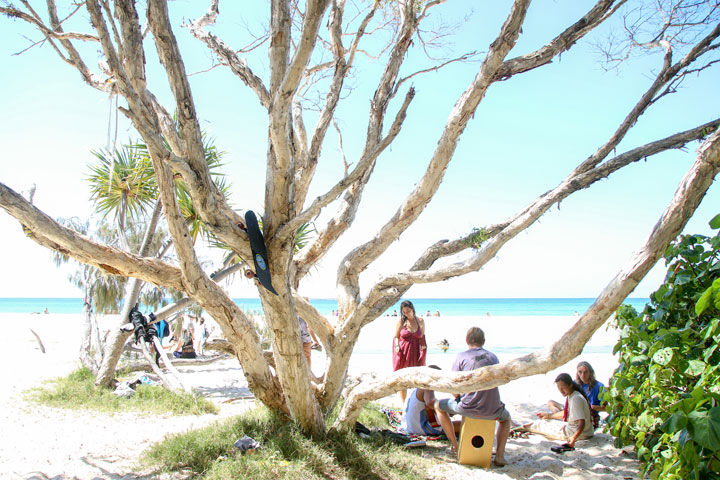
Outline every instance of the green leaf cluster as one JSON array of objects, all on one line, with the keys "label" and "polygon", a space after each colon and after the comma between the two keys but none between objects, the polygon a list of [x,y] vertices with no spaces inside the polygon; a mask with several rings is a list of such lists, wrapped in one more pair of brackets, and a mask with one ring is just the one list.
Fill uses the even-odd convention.
[{"label": "green leaf cluster", "polygon": [[[126,219],[144,221],[158,200],[159,192],[154,169],[147,146],[140,142],[131,142],[112,152],[101,150],[92,152],[97,161],[89,166],[90,172],[88,179],[90,185],[91,199],[94,203],[96,211],[104,217],[111,215],[121,219],[123,225]],[[187,186],[181,176],[175,174],[175,194],[181,212],[189,229],[194,243],[200,235],[210,240],[211,236],[202,221],[194,205]],[[220,171],[224,152],[218,150],[212,139],[203,135],[203,146],[204,156],[214,183],[225,197],[229,197],[230,188],[226,178]]]},{"label": "green leaf cluster", "polygon": [[[684,235],[671,244],[665,253],[667,272],[664,283],[651,296],[651,301],[640,314],[630,306],[622,306],[616,313],[616,324],[621,336],[614,349],[620,362],[606,392],[609,429],[621,445],[635,445],[644,473],[652,478],[673,479],[720,479],[720,353],[718,346],[720,337],[720,236]],[[720,215],[709,222],[714,229],[720,227]]]}]

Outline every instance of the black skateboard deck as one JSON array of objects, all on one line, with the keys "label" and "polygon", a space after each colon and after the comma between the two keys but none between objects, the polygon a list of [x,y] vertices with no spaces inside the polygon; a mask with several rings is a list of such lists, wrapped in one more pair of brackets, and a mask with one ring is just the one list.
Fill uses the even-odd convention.
[{"label": "black skateboard deck", "polygon": [[253,211],[250,210],[245,213],[245,222],[253,256],[255,271],[256,276],[261,285],[271,292],[278,295],[272,285],[265,243],[256,216]]}]

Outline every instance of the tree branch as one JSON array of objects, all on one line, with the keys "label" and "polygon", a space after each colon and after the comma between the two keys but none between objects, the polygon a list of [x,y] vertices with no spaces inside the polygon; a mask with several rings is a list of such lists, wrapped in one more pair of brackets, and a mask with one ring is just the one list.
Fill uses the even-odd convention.
[{"label": "tree branch", "polygon": [[356,248],[344,258],[338,271],[338,287],[344,292],[341,310],[354,311],[360,302],[359,295],[359,275],[368,265],[382,254],[394,240],[412,224],[432,198],[437,190],[455,150],[459,138],[493,80],[496,72],[504,58],[515,45],[529,5],[529,0],[516,0],[511,11],[495,41],[491,45],[487,56],[474,80],[458,101],[447,122],[437,147],[429,163],[427,170],[415,189],[407,198],[395,214],[370,241]]},{"label": "tree branch", "polygon": [[577,191],[585,188],[630,164],[671,149],[680,148],[692,141],[701,139],[720,128],[720,118],[710,122],[647,144],[624,153],[583,174],[572,173],[554,189],[541,196],[519,214],[503,223],[501,229],[496,225],[484,233],[485,244],[473,258],[432,271],[428,270],[434,261],[443,256],[453,255],[470,248],[478,248],[469,240],[473,233],[451,243],[445,243],[443,249],[435,249],[433,256],[425,256],[425,269],[391,275],[383,278],[371,289],[363,303],[374,311],[388,304],[393,299],[386,299],[388,290],[401,288],[405,290],[414,284],[437,282],[479,270],[493,257],[501,247],[539,218],[550,208]]},{"label": "tree branch", "polygon": [[672,81],[679,72],[691,64],[707,51],[708,46],[720,35],[720,23],[710,33],[699,42],[677,63],[672,64],[672,50],[668,42],[661,42],[664,46],[666,51],[662,68],[655,80],[617,129],[610,139],[591,156],[576,168],[576,172],[583,172],[592,169],[608,155],[619,143],[638,119],[653,102],[656,95],[668,82]]},{"label": "tree branch", "polygon": [[552,62],[554,57],[569,49],[580,39],[614,14],[627,0],[622,0],[613,7],[615,0],[603,0],[596,3],[588,13],[540,49],[525,55],[504,61],[495,76],[495,80],[500,81],[506,80],[514,75],[526,72]]},{"label": "tree branch", "polygon": [[27,236],[37,243],[66,255],[86,264],[92,265],[112,275],[132,276],[156,284],[183,291],[184,286],[178,269],[158,259],[141,257],[110,247],[96,243],[72,230],[61,225],[46,215],[4,184],[0,183],[0,206],[21,223]]},{"label": "tree branch", "polygon": [[[288,18],[280,17],[275,20],[273,11],[273,40],[271,44],[271,62],[274,57],[271,67],[273,72],[271,76],[271,106],[269,120],[269,134],[272,151],[268,158],[268,168],[266,182],[265,206],[266,212],[263,225],[265,235],[269,237],[273,236],[277,228],[294,215],[294,176],[296,168],[294,153],[292,149],[291,113],[292,103],[318,37],[318,30],[329,0],[311,0],[307,2],[300,40],[293,57],[288,64],[280,64],[282,60],[287,58],[287,50],[289,43],[284,40],[283,35],[289,35]],[[272,53],[276,41],[279,45],[276,59]],[[283,6],[279,14],[286,15]]]},{"label": "tree branch", "polygon": [[247,62],[238,56],[237,53],[219,38],[205,31],[202,27],[214,24],[219,13],[218,6],[219,0],[212,0],[211,5],[207,13],[189,24],[183,25],[188,28],[193,36],[207,45],[218,57],[223,62],[230,67],[231,71],[237,76],[249,87],[255,92],[262,106],[268,109],[270,105],[270,95],[261,78],[254,74],[252,70],[247,66]]},{"label": "tree branch", "polygon": [[347,428],[357,417],[363,405],[368,401],[383,397],[403,388],[416,387],[457,394],[497,387],[518,378],[545,373],[578,356],[595,331],[600,328],[660,258],[671,241],[680,234],[720,170],[720,131],[716,131],[698,150],[698,157],[678,186],[674,197],[643,247],[638,252],[625,269],[621,270],[582,317],[546,351],[533,353],[517,358],[506,363],[485,367],[469,372],[439,373],[423,367],[400,370],[384,379],[361,383],[351,391],[333,428]]}]

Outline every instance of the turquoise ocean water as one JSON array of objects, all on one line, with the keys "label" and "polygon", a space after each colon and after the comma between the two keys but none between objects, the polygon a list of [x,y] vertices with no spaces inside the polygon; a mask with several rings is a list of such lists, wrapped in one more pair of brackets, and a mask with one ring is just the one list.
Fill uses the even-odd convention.
[{"label": "turquoise ocean water", "polygon": [[[472,316],[490,314],[494,316],[547,316],[572,315],[576,312],[582,314],[594,302],[593,298],[510,298],[418,299],[409,298],[414,304],[418,315],[424,316],[428,310],[433,314],[438,310],[442,316]],[[50,313],[73,314],[82,312],[82,298],[0,298],[0,313],[23,313],[42,312],[46,307]],[[338,307],[335,299],[310,299],[311,303],[321,314],[328,315]],[[260,299],[246,298],[235,298],[235,302],[242,308],[248,310],[261,310]],[[637,309],[642,310],[648,298],[630,298],[625,301]],[[387,311],[399,310],[399,303]]]}]

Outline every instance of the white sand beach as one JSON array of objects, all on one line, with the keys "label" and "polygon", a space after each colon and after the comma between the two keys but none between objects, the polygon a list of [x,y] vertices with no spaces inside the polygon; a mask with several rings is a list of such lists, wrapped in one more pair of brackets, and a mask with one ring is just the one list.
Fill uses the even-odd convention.
[{"label": "white sand beach", "polygon": [[[0,380],[3,386],[0,400],[3,434],[0,438],[0,478],[37,479],[173,478],[137,471],[136,461],[142,451],[168,434],[203,426],[222,418],[238,414],[255,404],[238,363],[233,358],[204,365],[180,367],[180,371],[191,386],[217,403],[221,410],[219,415],[187,416],[139,416],[135,414],[107,414],[42,407],[25,401],[23,392],[51,378],[67,374],[79,366],[77,356],[80,340],[81,315],[41,314],[0,314],[0,320],[13,337],[5,344],[6,360],[0,368]],[[435,467],[430,478],[535,479],[621,479],[638,477],[638,463],[633,457],[614,447],[610,435],[598,432],[593,439],[579,442],[577,450],[559,455],[549,451],[554,442],[537,435],[524,439],[509,439],[507,449],[508,466],[488,470],[459,465],[449,454],[433,455]],[[501,362],[550,344],[578,317],[498,317],[432,317],[427,319],[428,361],[449,370],[456,353],[464,349],[464,336],[468,326],[477,325],[486,331],[486,349],[498,351]],[[562,371],[574,374],[577,359],[547,374],[523,378],[500,387],[501,396],[516,422],[528,421],[549,398],[561,400],[552,380]],[[383,317],[367,327],[361,336],[350,366],[350,376],[370,372],[381,375],[391,372],[390,345],[396,318]],[[595,368],[598,378],[605,383],[617,364],[610,352],[616,337],[615,331],[601,329],[592,339],[580,359],[589,361]],[[313,370],[320,374],[324,358],[322,352],[313,351]],[[443,338],[450,342],[450,350],[445,354],[435,346]],[[380,401],[385,404],[400,407],[399,397],[395,395]],[[42,339],[46,352],[42,353],[31,329]]]}]

